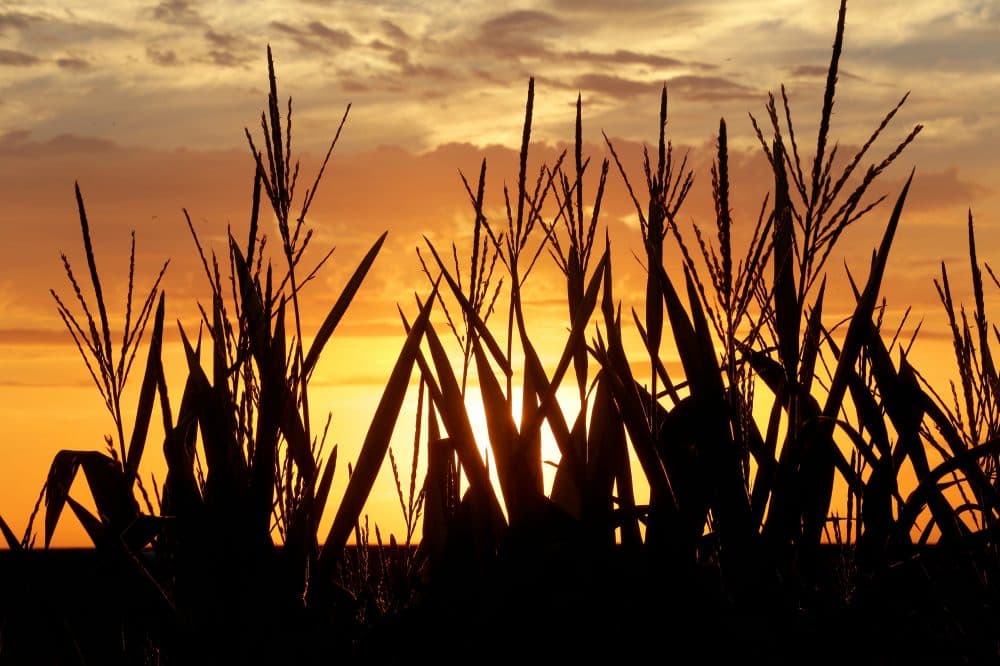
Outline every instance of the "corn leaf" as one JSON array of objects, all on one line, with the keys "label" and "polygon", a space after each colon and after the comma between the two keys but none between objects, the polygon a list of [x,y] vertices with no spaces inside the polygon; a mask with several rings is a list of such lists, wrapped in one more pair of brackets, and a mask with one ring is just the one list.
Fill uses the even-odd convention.
[{"label": "corn leaf", "polygon": [[789,197],[789,186],[785,169],[784,145],[776,139],[773,145],[774,152],[775,200],[774,210],[775,222],[773,229],[774,277],[773,291],[775,322],[779,353],[782,365],[790,380],[797,376],[796,369],[799,357],[799,330],[801,314],[797,300],[793,269],[795,260],[791,201]]},{"label": "corn leaf", "polygon": [[442,344],[432,326],[428,323],[425,334],[441,389],[441,402],[438,407],[450,439],[457,452],[462,467],[468,478],[471,490],[476,498],[477,506],[487,513],[480,518],[489,522],[490,529],[498,530],[504,521],[501,509],[489,480],[488,473],[477,448],[473,431],[457,380]]},{"label": "corn leaf", "polygon": [[136,416],[125,465],[126,477],[130,488],[134,482],[145,445],[154,402],[156,397],[158,382],[163,373],[161,360],[165,299],[162,291],[154,317],[154,325],[149,345],[149,350],[145,372],[140,391]]},{"label": "corn leaf", "polygon": [[324,320],[310,347],[303,364],[302,376],[309,378],[323,350],[351,303],[377,256],[388,234],[386,230],[377,240],[362,260],[347,283],[334,305]]},{"label": "corn leaf", "polygon": [[506,376],[510,377],[513,372],[509,361],[492,334],[475,309],[464,294],[462,288],[452,276],[434,247],[426,237],[423,238],[428,246],[444,278],[451,289],[454,296],[461,306],[476,335],[484,341],[494,360]]},{"label": "corn leaf", "polygon": [[50,467],[46,484],[45,507],[45,547],[48,548],[61,512],[67,500],[69,491],[78,470],[82,468],[99,513],[108,521],[108,525],[120,532],[124,530],[138,514],[138,507],[126,482],[125,476],[119,463],[102,452],[63,450],[56,454]]},{"label": "corn leaf", "polygon": [[360,452],[357,463],[322,549],[317,565],[326,574],[340,557],[349,535],[360,515],[385,456],[406,392],[420,342],[425,332],[437,289],[437,285],[423,308],[406,338],[374,415]]},{"label": "corn leaf", "polygon": [[18,551],[23,550],[23,547],[19,539],[18,539],[2,516],[0,514],[0,529],[8,545],[8,548],[12,551]]}]

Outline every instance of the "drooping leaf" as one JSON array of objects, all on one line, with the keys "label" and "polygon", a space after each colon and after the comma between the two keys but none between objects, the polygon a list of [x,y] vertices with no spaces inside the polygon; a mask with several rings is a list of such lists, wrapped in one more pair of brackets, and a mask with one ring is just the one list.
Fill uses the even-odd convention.
[{"label": "drooping leaf", "polygon": [[[479,517],[489,523],[489,529],[498,531],[504,522],[502,512],[494,492],[485,466],[480,455],[459,385],[443,346],[432,325],[427,324],[425,334],[440,385],[440,396],[441,402],[437,404],[446,430],[459,458],[475,497],[476,508],[486,513]],[[430,391],[431,395],[436,399],[434,392]]]},{"label": "drooping leaf", "polygon": [[56,454],[50,467],[46,484],[45,507],[45,548],[49,547],[53,533],[78,470],[82,468],[95,503],[99,512],[113,529],[124,530],[138,514],[138,506],[133,497],[121,467],[114,459],[100,452],[64,450]]},{"label": "drooping leaf", "polygon": [[[556,394],[560,384],[572,360],[575,347],[582,340],[591,315],[596,306],[602,280],[605,275],[609,252],[605,251],[587,287],[580,310],[572,324],[569,336],[556,368],[544,393],[540,394],[539,411],[531,421],[522,425],[521,438],[531,437],[540,427],[543,420],[549,418],[549,414],[559,411]],[[575,454],[567,446],[565,450],[560,449],[563,456]],[[522,333],[522,344],[527,338],[526,334]]]},{"label": "drooping leaf", "polygon": [[541,470],[534,465],[530,451],[526,451],[519,441],[519,436],[501,387],[494,374],[479,339],[473,338],[473,349],[488,432],[505,503],[513,523],[523,507],[532,505],[534,497],[541,494]]},{"label": "drooping leaf", "polygon": [[154,317],[154,325],[149,345],[149,351],[143,380],[140,390],[137,411],[131,439],[129,444],[125,466],[127,481],[130,487],[134,483],[145,446],[152,411],[156,396],[158,382],[163,373],[161,359],[165,301],[162,291]]},{"label": "drooping leaf", "polygon": [[0,514],[0,529],[8,546],[11,551],[19,551],[23,549],[22,545],[19,539],[18,539],[2,516]]},{"label": "drooping leaf", "polygon": [[[607,349],[598,349],[596,356],[607,376],[609,384],[634,450],[651,489],[651,504],[665,502],[671,511],[676,509],[676,501],[669,477],[654,447],[645,406],[641,398],[621,341],[620,321],[608,318],[612,313],[609,307],[604,307],[605,323],[609,338]],[[609,305],[606,297],[605,306]]]},{"label": "drooping leaf", "polygon": [[194,470],[194,460],[197,430],[197,415],[194,403],[195,385],[195,378],[189,373],[183,393],[176,424],[166,432],[163,448],[164,457],[167,465],[167,474],[164,485],[161,513],[165,515],[175,515],[183,519],[197,514],[202,504],[202,500]]},{"label": "drooping leaf", "polygon": [[428,320],[437,291],[437,285],[415,321],[404,343],[378,405],[361,449],[357,463],[326,539],[317,564],[322,572],[330,572],[333,565],[339,559],[351,531],[361,513],[386,454],[393,430],[399,415],[419,346],[427,327]]},{"label": "drooping leaf", "polygon": [[928,473],[906,499],[904,505],[900,508],[898,518],[895,525],[895,537],[901,541],[908,541],[910,532],[917,518],[934,496],[940,493],[940,489],[938,485],[943,478],[967,466],[971,463],[975,464],[983,458],[1000,453],[1000,438],[996,438],[970,448],[951,458],[944,461]]},{"label": "drooping leaf", "polygon": [[331,451],[316,489],[314,504],[313,519],[313,525],[312,532],[316,533],[325,508],[332,485],[337,462],[338,447],[335,445]]},{"label": "drooping leaf", "polygon": [[437,263],[442,275],[451,289],[454,296],[461,306],[470,324],[475,331],[475,335],[484,341],[494,360],[507,377],[512,376],[512,369],[509,361],[506,357],[497,341],[479,315],[476,309],[464,294],[462,288],[452,276],[430,241],[425,237],[424,239]]},{"label": "drooping leaf", "polygon": [[99,519],[92,514],[84,507],[70,497],[67,496],[66,500],[74,514],[84,528],[95,547],[99,548],[105,546],[106,536],[106,529]]},{"label": "drooping leaf", "polygon": [[912,171],[896,202],[872,265],[868,279],[856,306],[849,325],[823,410],[821,419],[816,425],[817,430],[811,434],[813,444],[812,453],[804,454],[803,463],[811,466],[810,483],[801,488],[808,496],[803,505],[813,506],[813,519],[809,521],[810,532],[806,537],[817,543],[822,531],[832,494],[832,476],[834,467],[850,470],[849,466],[833,440],[833,427],[849,385],[848,376],[852,372],[863,347],[885,271],[889,253],[913,175]]},{"label": "drooping leaf", "polygon": [[266,303],[262,296],[259,282],[252,277],[252,269],[243,257],[234,239],[230,238],[230,250],[237,277],[240,292],[241,314],[246,323],[246,332],[249,340],[251,353],[260,366],[268,363],[268,352],[270,348],[270,323],[268,313],[272,312],[270,294],[271,274],[269,265],[267,279],[267,296]]},{"label": "drooping leaf", "polygon": [[377,240],[362,260],[347,283],[334,305],[324,320],[310,347],[303,364],[302,377],[310,377],[323,349],[350,305],[377,256],[388,234],[386,230]]},{"label": "drooping leaf", "polygon": [[211,501],[217,500],[227,505],[241,501],[241,497],[248,484],[248,474],[247,463],[242,448],[237,441],[232,412],[212,387],[200,364],[197,354],[181,328],[181,337],[188,363],[189,378],[192,382],[192,404],[197,414],[208,469],[206,477],[206,500]]},{"label": "drooping leaf", "polygon": [[877,300],[894,235],[900,219],[903,207],[913,176],[912,171],[899,196],[892,212],[870,272],[867,282],[852,316],[823,411],[824,416],[830,419],[836,418],[848,387],[847,376],[848,368],[853,368],[862,349],[867,327],[871,325],[872,316]]}]

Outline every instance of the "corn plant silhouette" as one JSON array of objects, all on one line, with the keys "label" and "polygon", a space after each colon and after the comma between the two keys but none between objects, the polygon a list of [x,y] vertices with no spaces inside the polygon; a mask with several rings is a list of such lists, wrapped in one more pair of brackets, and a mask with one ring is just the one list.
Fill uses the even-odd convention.
[{"label": "corn plant silhouette", "polygon": [[[711,177],[715,219],[687,229],[678,222],[696,176],[667,136],[668,90],[660,92],[655,147],[641,155],[642,192],[610,137],[599,167],[583,151],[583,98],[577,98],[573,147],[531,172],[534,81],[529,81],[515,187],[502,189],[503,220],[488,219],[485,159],[475,182],[460,175],[472,209],[472,246],[448,254],[427,239],[417,256],[430,285],[411,319],[399,308],[406,336],[325,539],[318,528],[332,490],[338,452],[314,426],[309,380],[384,245],[385,233],[374,241],[309,343],[299,297],[331,255],[309,264],[313,232],[307,214],[347,116],[346,111],[311,187],[297,201],[299,167],[292,154],[290,101],[282,117],[273,60],[268,49],[269,93],[259,139],[247,130],[255,174],[246,242],[230,234],[223,259],[204,248],[186,211],[185,216],[211,291],[196,337],[179,328],[188,372],[178,409],[172,410],[162,364],[165,306],[159,276],[133,315],[131,260],[122,343],[114,345],[80,189],[77,198],[94,302],[63,259],[82,316],[56,295],[57,306],[116,425],[107,452],[63,451],[55,456],[43,494],[46,546],[67,503],[122,579],[116,599],[150,621],[123,630],[125,656],[141,659],[152,642],[176,661],[270,660],[309,663],[349,654],[368,659],[469,659],[491,644],[497,661],[537,644],[534,656],[586,657],[599,648],[643,652],[662,636],[666,652],[715,646],[724,656],[781,661],[830,633],[839,613],[855,622],[829,654],[888,661],[926,657],[937,649],[981,659],[995,642],[996,573],[998,376],[989,341],[982,272],[970,212],[968,230],[975,308],[970,316],[956,301],[944,265],[937,286],[953,338],[960,384],[943,400],[908,361],[918,334],[903,338],[909,311],[892,327],[880,292],[913,177],[912,171],[884,219],[872,187],[922,130],[918,124],[866,168],[861,167],[907,98],[889,111],[852,157],[838,159],[832,121],[846,22],[846,3],[841,1],[812,160],[804,154],[785,89],[766,103],[770,138],[750,116],[774,182],[756,215],[732,210],[728,123],[720,119]],[[610,235],[600,216],[609,178],[620,177],[635,209],[646,276],[643,300],[624,323],[614,285]],[[547,256],[564,276],[569,328],[554,366],[545,367],[526,313],[525,287]],[[859,223],[883,225],[865,277],[846,273],[855,301],[850,317],[835,323],[824,310],[830,258],[841,239]],[[371,528],[363,508],[387,454],[406,525],[405,541]],[[156,405],[162,415],[167,472],[155,511],[141,481],[140,464]],[[414,374],[417,388],[414,451],[407,480],[389,444]],[[148,353],[130,438],[120,397],[150,320]],[[551,431],[560,454],[550,492],[543,483],[542,429]],[[94,516],[68,493],[81,468],[98,510]],[[451,355],[430,317],[439,307],[459,349]],[[278,223],[273,251],[259,224],[265,199]],[[482,401],[487,442],[478,442],[467,403]],[[32,527],[19,539],[1,519],[0,529],[12,549],[30,549]],[[581,403],[576,414],[564,411],[558,397],[563,384]],[[833,506],[837,482],[847,488],[845,513]],[[427,457],[426,476],[418,475],[420,452]],[[351,534],[361,547],[344,556]],[[442,652],[440,642],[469,649]],[[681,372],[666,370],[675,354]]]},{"label": "corn plant silhouette", "polygon": [[[179,327],[188,373],[178,411],[172,411],[162,366],[165,300],[159,289],[162,269],[137,314],[131,311],[134,261],[130,261],[127,305],[121,351],[111,346],[111,331],[82,197],[77,188],[81,226],[96,307],[88,303],[66,257],[62,260],[83,314],[83,323],[54,291],[57,307],[116,425],[117,440],[108,440],[109,453],[62,450],[53,461],[45,488],[45,542],[48,546],[64,505],[68,503],[98,548],[145,586],[133,593],[144,601],[157,599],[164,629],[155,638],[180,658],[215,659],[291,656],[308,660],[320,654],[317,635],[310,644],[290,641],[312,613],[334,606],[350,616],[350,600],[335,582],[336,567],[386,453],[433,301],[422,308],[406,340],[378,406],[329,533],[321,540],[317,530],[331,490],[337,458],[335,446],[323,463],[325,438],[310,433],[308,382],[322,353],[360,288],[387,236],[383,233],[361,261],[307,347],[303,340],[299,295],[331,255],[327,253],[307,274],[300,266],[313,235],[306,218],[327,163],[346,119],[346,114],[296,218],[291,213],[299,169],[291,154],[290,103],[283,123],[279,109],[273,59],[268,48],[269,94],[267,110],[262,115],[263,151],[246,132],[256,166],[249,229],[245,250],[230,234],[226,257],[231,275],[224,281],[217,254],[205,252],[186,210],[185,217],[211,289],[211,306],[199,306],[202,316],[196,341]],[[156,513],[141,484],[139,469],[157,396],[165,434],[163,449],[168,469]],[[132,436],[126,443],[121,395],[149,319],[154,323]],[[259,226],[261,195],[266,195],[277,220],[283,268],[276,279]],[[99,514],[94,516],[68,494],[76,470],[82,468]],[[207,330],[211,378],[202,367],[202,327]],[[134,656],[146,637],[126,636],[126,653]],[[142,512],[132,491],[137,484],[146,502]],[[152,542],[153,563],[141,552]],[[276,549],[272,529],[279,533],[283,548]],[[286,332],[289,310],[294,332]]]}]

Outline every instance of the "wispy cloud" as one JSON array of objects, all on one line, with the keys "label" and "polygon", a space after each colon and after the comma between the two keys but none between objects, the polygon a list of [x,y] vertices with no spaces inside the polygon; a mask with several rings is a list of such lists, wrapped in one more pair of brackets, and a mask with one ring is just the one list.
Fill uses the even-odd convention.
[{"label": "wispy cloud", "polygon": [[[791,77],[816,78],[826,78],[829,71],[829,65],[797,65],[790,72]],[[864,80],[864,78],[842,68],[838,68],[838,77],[847,78],[857,80]]]},{"label": "wispy cloud", "polygon": [[4,32],[10,30],[23,30],[29,27],[33,22],[38,20],[37,18],[25,13],[19,12],[4,12],[0,14],[0,32]]},{"label": "wispy cloud", "polygon": [[91,67],[91,62],[81,57],[69,57],[62,57],[55,60],[56,65],[61,69],[79,72],[89,70]]},{"label": "wispy cloud", "polygon": [[152,8],[151,13],[154,19],[167,24],[186,27],[199,26],[205,22],[193,4],[184,0],[163,0]]},{"label": "wispy cloud", "polygon": [[4,49],[0,51],[0,65],[13,66],[21,67],[35,65],[40,62],[39,58],[30,54],[18,51]]},{"label": "wispy cloud", "polygon": [[[670,86],[672,130],[677,137],[697,143],[713,130],[705,115],[739,118],[764,102],[764,94],[787,78],[793,95],[815,96],[823,85],[836,12],[766,0],[750,9],[735,0],[678,1],[626,0],[612,5],[594,0],[555,0],[511,7],[481,0],[464,3],[310,2],[278,0],[251,12],[235,0],[207,4],[184,0],[154,0],[135,10],[96,5],[68,12],[52,0],[0,11],[0,62],[9,76],[0,85],[0,128],[32,130],[36,135],[93,134],[131,144],[164,147],[187,145],[234,146],[241,142],[239,131],[258,112],[253,93],[263,87],[263,45],[272,43],[283,84],[299,99],[301,145],[316,147],[326,142],[326,126],[352,100],[363,134],[344,138],[348,150],[379,143],[400,143],[418,151],[451,141],[515,142],[526,79],[532,75],[541,83],[536,104],[536,136],[555,142],[573,123],[568,109],[578,91],[585,93],[593,123],[618,135],[641,137],[661,83]],[[988,107],[997,11],[987,3],[967,1],[946,6],[924,0],[904,4],[900,1],[848,7],[848,47],[840,70],[841,98],[837,119],[839,129],[866,126],[907,89],[915,91],[910,105],[928,125],[924,141],[945,136],[976,152],[982,132],[1000,133],[1000,120],[973,110]],[[118,115],[126,107],[135,121]]]},{"label": "wispy cloud", "polygon": [[174,66],[180,64],[180,60],[174,50],[168,49],[158,49],[151,46],[147,46],[146,51],[147,58],[153,63],[159,66]]},{"label": "wispy cloud", "polygon": [[355,45],[357,40],[348,30],[331,28],[319,20],[313,20],[299,27],[282,21],[272,21],[270,25],[276,32],[292,38],[295,44],[304,51],[325,53],[330,51],[347,49]]}]

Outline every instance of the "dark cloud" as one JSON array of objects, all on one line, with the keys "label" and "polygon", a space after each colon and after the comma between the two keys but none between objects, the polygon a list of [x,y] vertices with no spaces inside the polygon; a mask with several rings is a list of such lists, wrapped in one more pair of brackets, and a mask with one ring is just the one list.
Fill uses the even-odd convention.
[{"label": "dark cloud", "polygon": [[30,54],[18,51],[4,49],[0,49],[0,65],[13,66],[29,66],[38,64],[40,62],[38,58]]},{"label": "dark cloud", "polygon": [[[667,88],[670,93],[686,99],[707,102],[714,102],[755,97],[757,93],[752,89],[721,77],[685,75],[666,80]],[[663,81],[642,81],[608,74],[590,73],[573,79],[571,87],[609,97],[628,98],[655,92],[663,85]]]},{"label": "dark cloud", "polygon": [[388,53],[390,61],[396,62],[409,59],[408,52],[404,48],[393,45],[379,39],[374,39],[367,45],[374,50]]},{"label": "dark cloud", "polygon": [[915,209],[933,211],[955,206],[965,207],[973,205],[976,201],[992,193],[990,188],[965,178],[955,165],[938,172],[917,172],[914,178],[914,184],[907,201],[907,207]]},{"label": "dark cloud", "polygon": [[188,26],[202,25],[204,22],[198,11],[194,8],[193,4],[184,0],[163,0],[151,10],[154,19],[173,25]]},{"label": "dark cloud", "polygon": [[[64,330],[54,329],[0,328],[0,345],[41,345],[64,344],[70,340],[69,334]],[[16,382],[8,385],[20,385]]]},{"label": "dark cloud", "polygon": [[386,36],[399,43],[405,43],[411,40],[410,35],[392,21],[386,20],[382,20],[381,26]]},{"label": "dark cloud", "polygon": [[750,87],[742,85],[721,77],[714,77],[690,75],[686,75],[668,79],[667,84],[669,91],[683,99],[710,102],[718,102],[730,100],[750,99],[758,97],[759,93]]},{"label": "dark cloud", "polygon": [[205,32],[205,39],[215,48],[225,50],[231,50],[239,47],[239,38],[233,34],[221,33],[210,29]]},{"label": "dark cloud", "polygon": [[389,62],[403,68],[410,66],[410,60],[409,53],[405,50],[400,48],[389,50],[387,58]]},{"label": "dark cloud", "polygon": [[273,29],[291,38],[301,49],[312,52],[327,52],[333,49],[347,49],[355,44],[356,40],[352,33],[346,30],[330,28],[320,21],[314,20],[302,27],[295,26],[284,22],[274,21],[270,24]]},{"label": "dark cloud", "polygon": [[16,31],[22,43],[29,44],[35,49],[60,50],[65,48],[69,45],[109,39],[134,36],[133,32],[109,22],[80,19],[69,10],[59,15],[49,13],[35,15],[18,12],[0,12],[0,35],[10,31]]},{"label": "dark cloud", "polygon": [[230,33],[223,33],[210,29],[205,32],[204,36],[209,45],[208,56],[209,61],[218,66],[225,67],[239,67],[249,62],[250,58],[245,47],[245,41],[237,35]]},{"label": "dark cloud", "polygon": [[313,21],[308,24],[308,29],[311,34],[321,39],[327,43],[338,48],[347,48],[351,46],[355,43],[355,39],[351,33],[345,30],[331,28],[319,21]]},{"label": "dark cloud", "polygon": [[39,158],[66,154],[84,155],[91,153],[106,153],[116,148],[113,142],[93,137],[87,137],[70,134],[61,134],[44,141],[38,141],[31,138],[31,132],[24,130],[14,130],[0,136],[0,155]]},{"label": "dark cloud", "polygon": [[656,90],[659,84],[655,82],[638,81],[610,75],[592,73],[580,76],[573,80],[572,87],[583,91],[587,91],[611,97],[628,98]]},{"label": "dark cloud", "polygon": [[457,78],[455,73],[446,67],[434,65],[426,65],[412,62],[410,52],[403,48],[393,46],[380,40],[374,40],[368,45],[373,49],[386,53],[386,58],[389,63],[399,68],[400,73],[407,77],[421,77],[434,79],[439,81]]},{"label": "dark cloud", "polygon": [[[617,0],[612,6],[605,0],[551,0],[551,5],[555,8],[561,10],[607,10],[611,9],[618,10],[622,8],[633,10],[662,11],[666,3],[661,0]],[[672,2],[671,5],[691,5],[698,6],[699,2]]]},{"label": "dark cloud", "polygon": [[0,32],[6,31],[7,29],[22,30],[26,29],[39,20],[37,17],[19,12],[6,12],[0,14]]},{"label": "dark cloud", "polygon": [[153,47],[147,47],[146,52],[147,58],[156,65],[163,66],[174,66],[180,64],[180,62],[176,54],[173,50],[160,50]]},{"label": "dark cloud", "polygon": [[344,92],[359,93],[369,92],[370,88],[369,85],[356,79],[345,79],[340,82],[339,86]]},{"label": "dark cloud", "polygon": [[630,64],[640,64],[662,68],[683,66],[685,63],[674,58],[619,49],[613,52],[572,51],[562,54],[566,59],[588,63],[617,65]]},{"label": "dark cloud", "polygon": [[[828,74],[828,66],[812,65],[799,65],[792,69],[790,73],[793,77],[810,78],[826,78]],[[838,76],[856,80],[866,80],[861,77],[843,69],[838,69]]]},{"label": "dark cloud", "polygon": [[220,49],[213,49],[208,51],[207,55],[210,62],[221,67],[239,67],[247,62],[248,58],[232,52]]},{"label": "dark cloud", "polygon": [[515,10],[487,20],[481,24],[480,31],[484,33],[493,32],[508,33],[530,32],[537,30],[547,30],[561,26],[563,22],[552,14],[535,10]]},{"label": "dark cloud", "polygon": [[604,0],[550,0],[550,6],[560,15],[569,15],[582,16],[590,20],[620,23],[627,20],[631,25],[644,24],[654,21],[675,30],[682,27],[695,27],[704,24],[706,11],[708,3],[703,0],[673,0],[666,2],[659,0],[618,0],[611,2]]},{"label": "dark cloud", "polygon": [[85,59],[77,57],[64,57],[56,59],[57,66],[64,70],[79,71],[84,71],[90,69],[91,63]]},{"label": "dark cloud", "polygon": [[539,38],[560,28],[564,24],[560,19],[549,13],[533,10],[519,10],[506,13],[487,20],[480,25],[475,37],[473,47],[485,49],[503,57],[516,58],[524,56],[544,56],[550,53]]},{"label": "dark cloud", "polygon": [[906,70],[980,73],[995,70],[998,62],[998,27],[1000,11],[988,12],[984,10],[981,15],[971,16],[956,12],[944,15],[917,27],[914,37],[893,44],[879,45],[854,51],[856,57],[892,64]]}]

